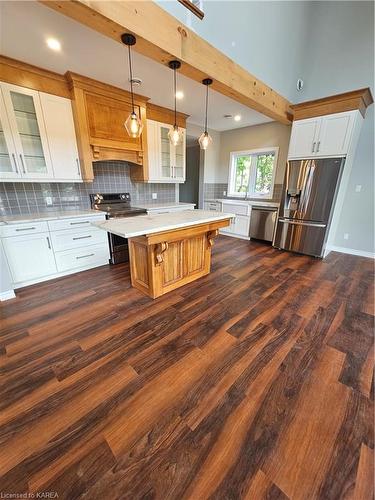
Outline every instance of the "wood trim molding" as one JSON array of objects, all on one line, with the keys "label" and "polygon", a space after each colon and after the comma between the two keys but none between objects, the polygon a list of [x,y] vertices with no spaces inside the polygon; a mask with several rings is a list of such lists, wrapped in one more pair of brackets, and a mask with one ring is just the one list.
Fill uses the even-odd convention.
[{"label": "wood trim molding", "polygon": [[1,81],[13,84],[67,98],[71,98],[71,95],[68,84],[64,76],[54,72],[20,61],[1,55],[0,56],[0,67]]},{"label": "wood trim molding", "polygon": [[[159,106],[151,103],[147,103],[147,118],[153,120],[163,123],[168,123],[166,124],[174,125],[174,111],[170,109]],[[186,128],[186,121],[189,115],[177,111],[177,124],[179,127]]]},{"label": "wood trim molding", "polygon": [[90,0],[38,0],[43,4],[122,44],[120,36],[126,31],[137,35],[137,43],[134,48],[138,52],[162,64],[166,65],[171,58],[182,60],[181,73],[199,83],[208,76],[214,79],[213,89],[277,121],[288,124],[291,120],[289,101],[200,37],[152,1],[97,2]]},{"label": "wood trim molding", "polygon": [[364,88],[319,99],[308,101],[291,106],[293,113],[293,119],[297,120],[330,114],[354,110],[359,110],[364,118],[367,107],[373,103],[373,98],[369,88]]}]

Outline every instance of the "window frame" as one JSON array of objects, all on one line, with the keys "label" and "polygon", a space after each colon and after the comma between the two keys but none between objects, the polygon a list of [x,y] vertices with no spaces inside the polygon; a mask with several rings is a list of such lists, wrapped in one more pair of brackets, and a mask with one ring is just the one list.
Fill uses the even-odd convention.
[{"label": "window frame", "polygon": [[[278,162],[279,146],[273,146],[271,147],[239,151],[234,151],[230,153],[229,165],[228,188],[227,196],[242,198],[249,198],[272,199],[273,195],[276,172]],[[274,166],[272,174],[271,187],[270,192],[266,194],[255,193],[255,188],[257,168],[250,164],[250,174],[249,187],[252,186],[246,193],[238,193],[234,191],[235,184],[236,164],[236,158],[239,156],[252,156],[261,154],[264,153],[274,153],[275,158],[274,161]]]}]

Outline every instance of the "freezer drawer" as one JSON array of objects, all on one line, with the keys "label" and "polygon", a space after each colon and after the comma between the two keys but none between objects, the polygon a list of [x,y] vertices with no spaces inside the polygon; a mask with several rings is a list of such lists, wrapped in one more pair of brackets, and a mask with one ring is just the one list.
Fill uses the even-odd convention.
[{"label": "freezer drawer", "polygon": [[272,242],[277,213],[277,209],[273,208],[257,207],[252,207],[251,213],[250,224],[250,238],[259,239],[267,241]]},{"label": "freezer drawer", "polygon": [[323,256],[324,245],[326,232],[326,224],[292,221],[284,219],[279,219],[277,223],[273,245],[278,248],[313,256],[319,257]]}]

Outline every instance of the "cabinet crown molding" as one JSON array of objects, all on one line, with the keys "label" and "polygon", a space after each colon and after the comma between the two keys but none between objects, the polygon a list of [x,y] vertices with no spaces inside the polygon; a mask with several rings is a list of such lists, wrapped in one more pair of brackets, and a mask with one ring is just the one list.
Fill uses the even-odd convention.
[{"label": "cabinet crown molding", "polygon": [[[130,92],[115,86],[105,83],[96,80],[73,72],[69,71],[65,73],[65,77],[71,90],[75,87],[80,88],[91,93],[98,93],[103,96],[114,98],[128,102],[131,98],[131,94]],[[135,104],[144,105],[149,101],[149,98],[138,94],[134,94],[134,100]]]},{"label": "cabinet crown molding", "polygon": [[290,106],[293,112],[293,120],[298,120],[342,112],[355,110],[359,110],[364,118],[367,107],[373,103],[373,98],[369,87],[360,89],[318,99],[307,101]]}]

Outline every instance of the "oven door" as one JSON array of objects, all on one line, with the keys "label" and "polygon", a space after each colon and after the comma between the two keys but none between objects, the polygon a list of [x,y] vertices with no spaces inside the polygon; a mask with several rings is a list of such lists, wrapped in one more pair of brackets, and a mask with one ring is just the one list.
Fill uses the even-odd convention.
[{"label": "oven door", "polygon": [[110,264],[117,264],[129,261],[129,256],[128,243],[127,239],[108,232],[108,237],[110,252],[110,261],[109,259]]}]

